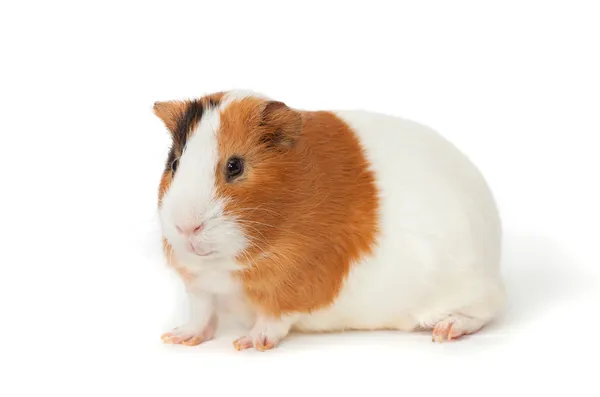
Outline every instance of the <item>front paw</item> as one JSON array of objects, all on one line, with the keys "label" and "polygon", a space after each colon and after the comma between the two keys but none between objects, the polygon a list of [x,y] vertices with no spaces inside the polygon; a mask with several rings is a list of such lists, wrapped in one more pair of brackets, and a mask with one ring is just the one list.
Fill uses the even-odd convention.
[{"label": "front paw", "polygon": [[239,351],[254,347],[256,350],[263,351],[269,350],[277,346],[280,340],[276,338],[262,334],[260,334],[253,337],[249,336],[244,336],[235,340],[233,343],[234,347]]},{"label": "front paw", "polygon": [[169,344],[180,344],[188,346],[195,346],[212,339],[214,337],[215,329],[215,321],[211,320],[206,326],[198,326],[197,324],[189,323],[183,326],[175,328],[171,331],[164,334],[161,337],[164,343]]},{"label": "front paw", "polygon": [[272,349],[278,345],[282,339],[288,335],[290,328],[296,317],[294,316],[287,315],[275,318],[259,316],[253,328],[248,336],[244,336],[235,340],[233,344],[238,351],[254,347],[256,350],[263,351]]}]

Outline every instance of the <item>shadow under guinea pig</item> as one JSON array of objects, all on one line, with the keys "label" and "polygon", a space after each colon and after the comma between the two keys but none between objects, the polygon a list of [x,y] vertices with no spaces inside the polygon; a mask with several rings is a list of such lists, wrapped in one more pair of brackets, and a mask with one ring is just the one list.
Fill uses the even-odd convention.
[{"label": "shadow under guinea pig", "polygon": [[507,295],[507,304],[505,312],[495,321],[489,325],[488,329],[502,332],[523,326],[534,321],[541,315],[560,302],[573,297],[581,292],[586,282],[586,276],[582,274],[574,258],[570,257],[563,246],[552,239],[540,236],[511,233],[505,233],[503,244],[502,275],[505,282]]}]

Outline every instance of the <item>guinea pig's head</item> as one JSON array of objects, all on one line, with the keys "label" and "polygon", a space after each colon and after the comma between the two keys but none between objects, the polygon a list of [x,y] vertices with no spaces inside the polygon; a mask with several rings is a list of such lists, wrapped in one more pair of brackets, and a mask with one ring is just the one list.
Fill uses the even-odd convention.
[{"label": "guinea pig's head", "polygon": [[302,130],[303,114],[283,104],[253,93],[228,92],[213,94],[195,100],[155,102],[154,112],[164,123],[173,139],[159,187],[159,213],[164,237],[179,256],[184,256],[189,260],[207,261],[215,259],[233,259],[245,264],[253,257],[266,252],[280,230],[280,225],[293,205],[300,173],[302,157],[295,143]]}]

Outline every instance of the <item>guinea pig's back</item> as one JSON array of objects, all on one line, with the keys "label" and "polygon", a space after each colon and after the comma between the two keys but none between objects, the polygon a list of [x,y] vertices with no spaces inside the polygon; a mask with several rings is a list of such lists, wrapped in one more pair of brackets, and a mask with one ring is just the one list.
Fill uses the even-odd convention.
[{"label": "guinea pig's back", "polygon": [[434,250],[427,251],[453,254],[462,251],[474,257],[485,258],[485,266],[494,273],[498,270],[500,250],[500,222],[495,202],[487,183],[475,165],[457,148],[433,129],[412,121],[387,115],[363,111],[340,111],[335,114],[347,123],[358,137],[375,174],[380,194],[380,219],[381,233],[380,244],[386,243],[382,239],[391,239],[389,248],[397,252],[399,238],[406,235],[437,245]]}]

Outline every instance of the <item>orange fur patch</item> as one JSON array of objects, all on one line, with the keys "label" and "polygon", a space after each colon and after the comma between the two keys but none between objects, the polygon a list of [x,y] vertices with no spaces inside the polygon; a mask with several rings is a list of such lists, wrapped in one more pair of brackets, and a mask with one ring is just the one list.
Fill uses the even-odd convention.
[{"label": "orange fur patch", "polygon": [[[235,215],[251,240],[252,246],[237,258],[246,268],[239,272],[247,297],[264,314],[278,315],[287,312],[308,312],[330,305],[338,294],[352,263],[371,251],[378,231],[377,211],[379,206],[375,179],[355,134],[345,123],[330,112],[300,112],[279,104],[271,105],[264,101],[253,97],[231,103],[221,114],[221,125],[218,138],[220,162],[216,170],[218,194],[230,198],[226,208],[226,214]],[[225,179],[225,165],[230,156],[241,156],[245,161],[244,175],[230,184]]]},{"label": "orange fur patch", "polygon": [[153,108],[155,115],[161,119],[167,128],[171,132],[175,130],[177,126],[177,120],[183,113],[188,105],[188,101],[177,101],[173,101],[159,102],[155,102]]},{"label": "orange fur patch", "polygon": [[165,171],[162,176],[161,179],[159,187],[158,197],[159,201],[159,208],[162,203],[162,200],[165,194],[169,188],[172,181],[172,173],[170,172]]}]

